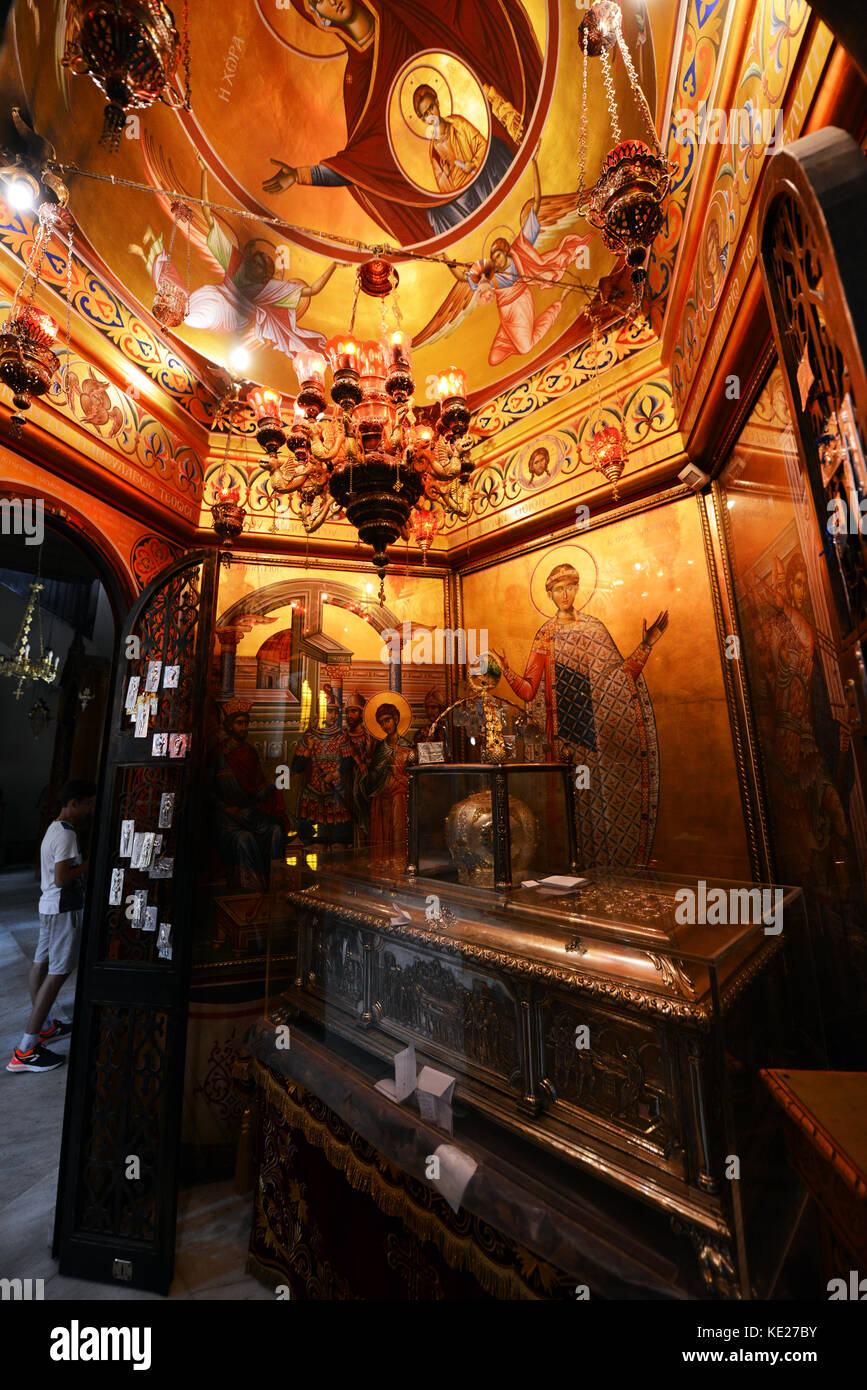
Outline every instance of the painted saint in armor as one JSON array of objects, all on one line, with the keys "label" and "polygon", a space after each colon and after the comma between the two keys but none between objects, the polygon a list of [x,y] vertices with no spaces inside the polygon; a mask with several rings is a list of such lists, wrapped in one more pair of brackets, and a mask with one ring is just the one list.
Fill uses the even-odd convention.
[{"label": "painted saint in armor", "polygon": [[301,772],[305,778],[298,804],[298,832],[304,844],[316,841],[332,844],[351,844],[353,840],[351,804],[351,780],[354,763],[352,747],[338,721],[339,710],[332,698],[327,704],[324,727],[312,724],[297,744],[291,767],[292,773]]},{"label": "painted saint in armor", "polygon": [[570,564],[558,564],[550,572],[544,587],[557,612],[537,630],[524,675],[513,672],[502,652],[503,674],[516,696],[531,703],[534,717],[546,729],[550,760],[566,761],[588,772],[576,780],[576,813],[579,861],[584,866],[644,867],[648,863],[657,819],[659,774],[657,739],[652,705],[642,672],[651,650],[667,628],[668,612],[661,612],[649,627],[644,621],[641,643],[624,659],[602,620],[574,608],[579,586],[579,572]]}]

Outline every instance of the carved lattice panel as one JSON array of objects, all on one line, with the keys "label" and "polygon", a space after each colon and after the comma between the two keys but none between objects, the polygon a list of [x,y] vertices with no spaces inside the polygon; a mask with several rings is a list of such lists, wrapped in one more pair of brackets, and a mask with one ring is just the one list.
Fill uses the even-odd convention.
[{"label": "carved lattice panel", "polygon": [[810,485],[842,637],[858,632],[863,637],[867,622],[867,379],[861,345],[867,325],[867,307],[863,290],[863,228],[867,207],[867,165],[856,143],[842,131],[827,128],[785,147],[771,162],[762,188],[760,216],[762,272],[802,461]]},{"label": "carved lattice panel", "polygon": [[[166,1110],[165,1093],[168,1017],[164,1010],[106,1005],[97,1008],[94,1019],[95,1047],[85,1106],[87,1139],[78,1198],[77,1224],[81,1231],[143,1241],[153,1241],[159,1218],[159,1152],[165,1137]],[[140,1177],[130,1177],[133,1160],[140,1166]]]}]

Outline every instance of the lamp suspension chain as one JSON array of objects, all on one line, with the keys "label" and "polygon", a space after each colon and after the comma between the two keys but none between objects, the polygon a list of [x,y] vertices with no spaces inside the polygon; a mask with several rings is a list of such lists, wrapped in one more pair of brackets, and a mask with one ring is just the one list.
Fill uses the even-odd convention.
[{"label": "lamp suspension chain", "polygon": [[607,49],[602,51],[600,58],[602,66],[605,89],[609,111],[614,144],[618,146],[621,142],[621,133],[609,53]]}]

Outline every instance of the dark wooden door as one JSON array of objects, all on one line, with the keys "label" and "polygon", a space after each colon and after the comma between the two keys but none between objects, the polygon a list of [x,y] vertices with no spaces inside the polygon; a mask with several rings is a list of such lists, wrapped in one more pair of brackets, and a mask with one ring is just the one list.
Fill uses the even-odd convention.
[{"label": "dark wooden door", "polygon": [[[54,1243],[63,1274],[167,1293],[173,1274],[179,1151],[196,874],[196,830],[202,803],[204,710],[215,617],[218,552],[199,550],[172,563],[139,597],[124,628],[110,708],[108,738],[98,798],[75,1007],[76,1024],[69,1064]],[[132,822],[134,835],[163,835],[161,849],[146,867],[133,867],[133,857],[121,854],[123,822]],[[131,678],[139,677],[138,699],[147,698],[146,684],[158,661],[154,709],[148,708],[146,733],[127,710]],[[160,926],[170,925],[170,956],[160,945]],[[151,913],[132,918],[137,891]],[[156,864],[157,857],[173,861],[171,878],[162,876],[169,866]],[[173,734],[188,739],[182,755]],[[166,822],[169,796],[174,797],[170,826]],[[148,844],[138,841],[139,861]],[[165,752],[156,735],[166,735]]]}]

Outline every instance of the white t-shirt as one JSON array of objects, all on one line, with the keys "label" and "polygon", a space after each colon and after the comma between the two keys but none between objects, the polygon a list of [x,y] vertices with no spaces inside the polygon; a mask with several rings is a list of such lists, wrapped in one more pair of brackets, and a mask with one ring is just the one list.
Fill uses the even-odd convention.
[{"label": "white t-shirt", "polygon": [[59,911],[61,888],[55,884],[54,874],[56,863],[71,860],[74,867],[82,863],[77,835],[74,829],[56,819],[48,828],[41,844],[41,895],[37,909],[43,915],[56,915]]}]

